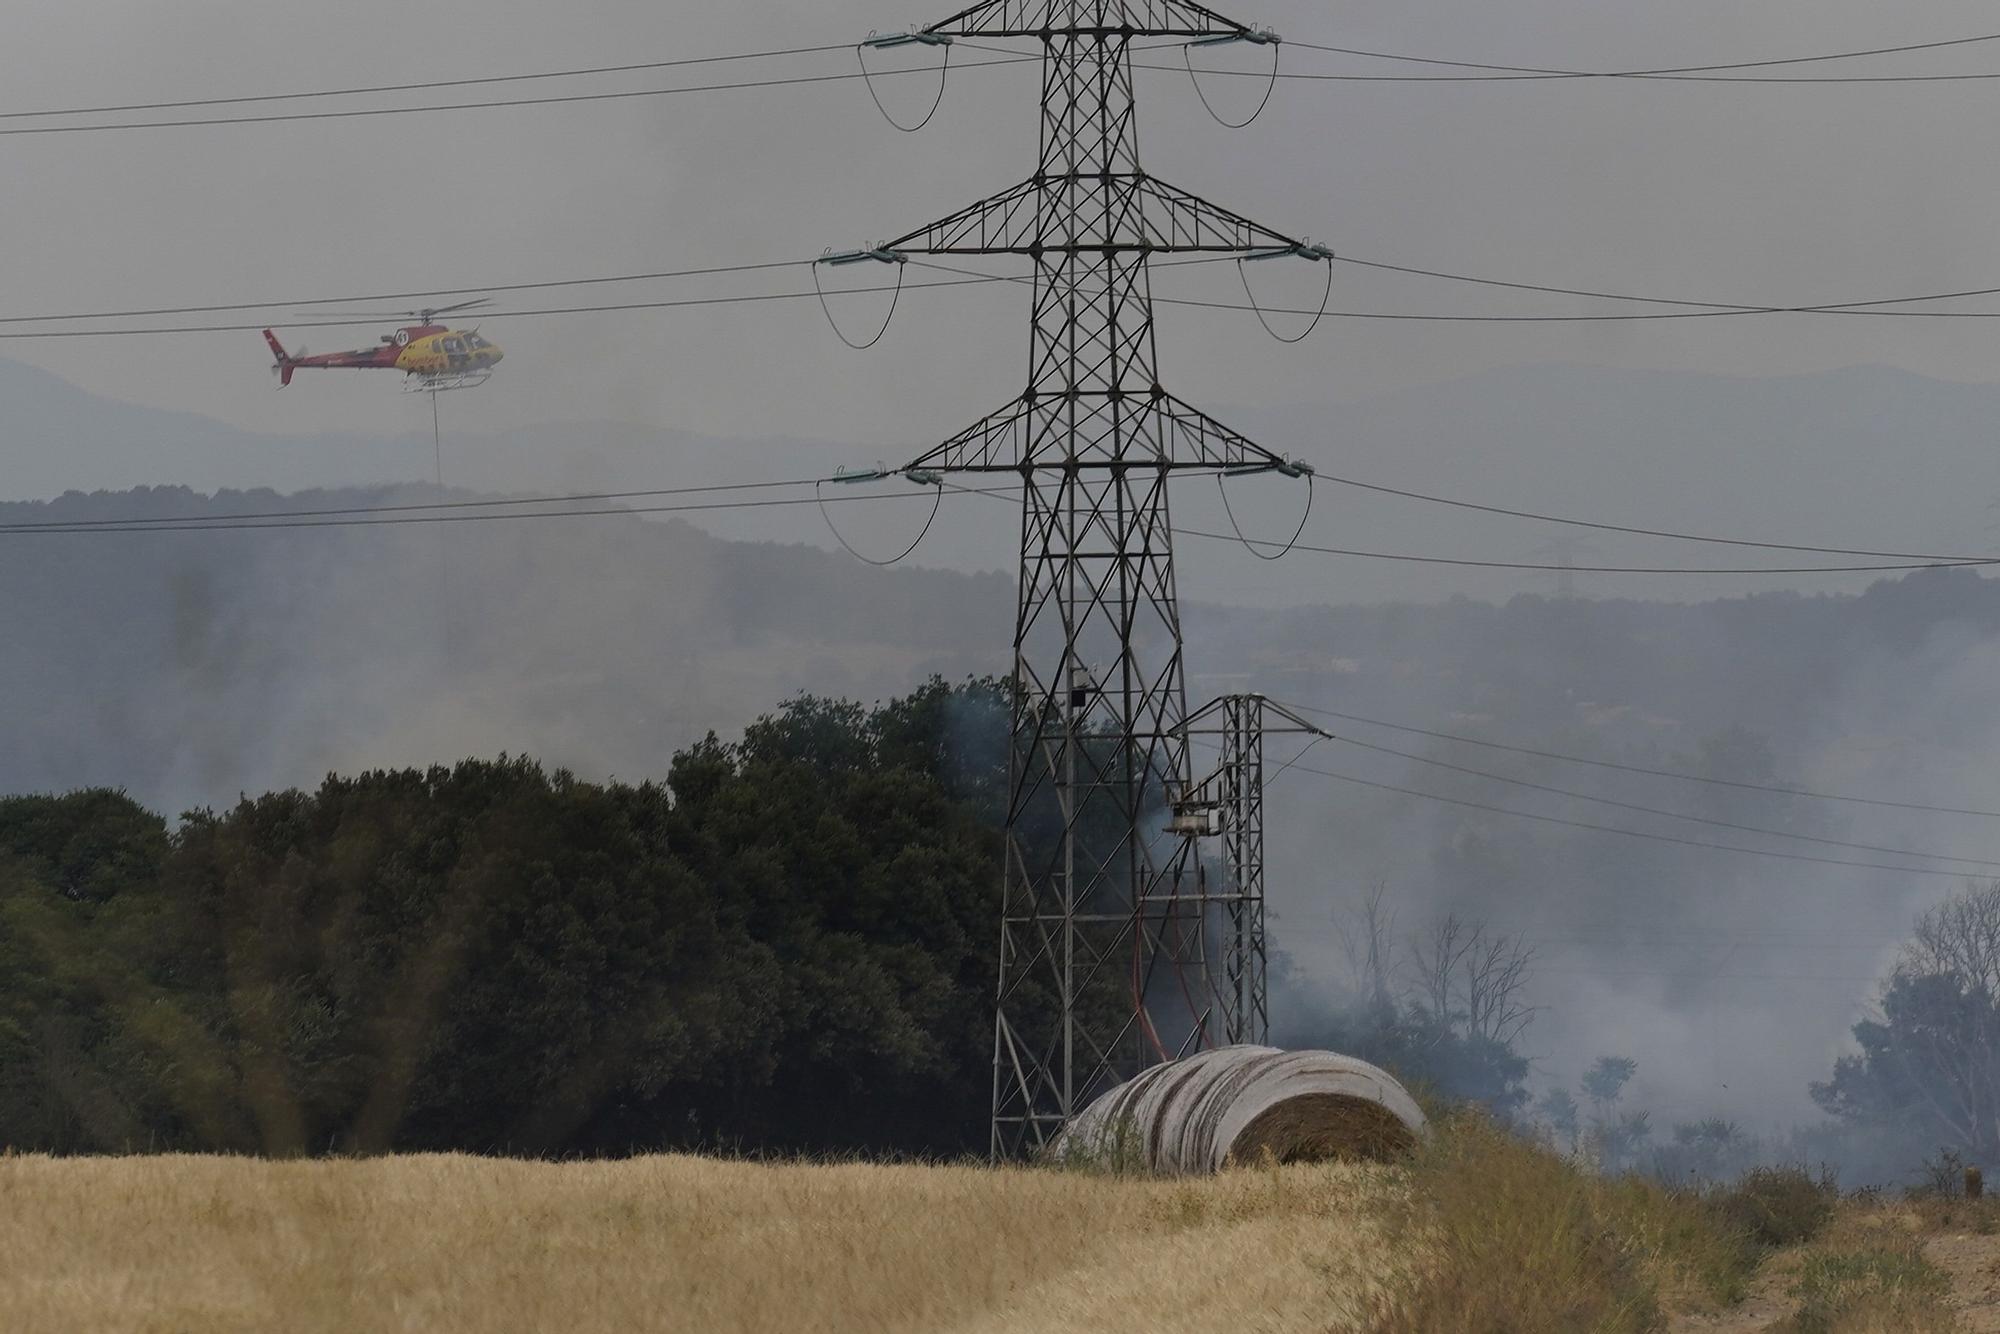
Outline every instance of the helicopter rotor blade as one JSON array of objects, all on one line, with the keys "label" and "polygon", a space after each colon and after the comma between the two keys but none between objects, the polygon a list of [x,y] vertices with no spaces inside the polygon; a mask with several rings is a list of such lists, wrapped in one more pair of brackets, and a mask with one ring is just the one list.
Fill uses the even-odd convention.
[{"label": "helicopter rotor blade", "polygon": [[418,313],[430,316],[452,313],[473,309],[491,304],[491,298],[477,298],[438,308],[430,308]]},{"label": "helicopter rotor blade", "polygon": [[351,309],[295,312],[297,318],[304,319],[367,323],[390,320],[410,320],[427,321],[433,317],[490,305],[492,298],[479,298],[442,307],[387,311],[381,310],[355,310]]}]

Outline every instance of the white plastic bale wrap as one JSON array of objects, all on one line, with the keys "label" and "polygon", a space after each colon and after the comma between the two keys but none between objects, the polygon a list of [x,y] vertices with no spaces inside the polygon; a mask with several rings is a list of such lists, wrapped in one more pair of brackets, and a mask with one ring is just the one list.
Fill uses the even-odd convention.
[{"label": "white plastic bale wrap", "polygon": [[1212,1174],[1233,1162],[1253,1164],[1268,1155],[1282,1162],[1331,1158],[1380,1158],[1404,1151],[1426,1132],[1425,1117],[1395,1078],[1367,1062],[1326,1051],[1287,1051],[1241,1044],[1212,1050],[1154,1067],[1100,1096],[1072,1120],[1050,1148],[1057,1160],[1110,1162],[1172,1175]]}]

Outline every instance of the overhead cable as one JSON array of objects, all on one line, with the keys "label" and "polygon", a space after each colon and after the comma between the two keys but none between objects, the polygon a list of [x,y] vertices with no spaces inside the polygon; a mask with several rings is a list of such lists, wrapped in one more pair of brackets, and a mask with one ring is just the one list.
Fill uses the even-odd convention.
[{"label": "overhead cable", "polygon": [[1332,733],[1325,733],[1322,738],[1360,749],[1472,777],[1637,813],[1736,831],[1853,850],[1980,867],[2000,867],[2000,860],[1962,857],[1824,837],[1745,824],[1619,800],[1455,764],[1440,759],[1387,747]]},{"label": "overhead cable", "polygon": [[[580,305],[512,310],[489,310],[482,315],[510,320],[665,309],[711,307],[816,299],[818,292],[802,291]],[[0,329],[0,339],[124,337],[249,332],[261,331],[263,324],[249,323],[82,329]],[[351,328],[381,323],[380,318],[356,318],[292,320],[282,323],[287,329]],[[1002,281],[994,276],[909,284],[906,290],[971,286]],[[851,289],[843,294],[896,291],[894,284]]]},{"label": "overhead cable", "polygon": [[[1261,318],[1269,314],[1297,315],[1317,321],[1324,318],[1457,323],[1596,323],[1641,322],[1788,314],[1818,314],[1913,318],[2000,319],[2000,311],[1906,311],[1881,308],[1920,302],[1953,300],[2000,294],[2000,288],[1967,289],[1897,298],[1875,298],[1861,301],[1788,305],[1733,304],[1598,292],[1507,281],[1351,259],[1334,253],[1330,258],[1359,266],[1511,289],[1582,296],[1647,304],[1693,308],[1664,313],[1616,313],[1564,315],[1522,315],[1395,312],[1360,310],[1327,310],[1324,299],[1320,309],[1273,307],[1199,299],[1153,296],[1154,303],[1212,309],[1253,311]],[[1027,284],[1038,282],[1036,275],[988,275],[972,269],[910,257],[907,262],[946,273],[974,274],[1000,281]],[[1155,269],[1216,262],[1216,256],[1173,264],[1156,264]]]},{"label": "overhead cable", "polygon": [[[1705,74],[1597,74],[1586,71],[1557,71],[1548,73],[1432,74],[1371,74],[1327,73],[1286,70],[1269,77],[1285,80],[1333,83],[1382,84],[1486,84],[1511,82],[1540,83],[1597,80],[1774,86],[1962,83],[2000,80],[2000,72],[1977,72],[1954,74],[1776,76]],[[1267,75],[1247,71],[1215,70],[1209,72],[1222,77],[1263,78]],[[1135,69],[1179,73],[1175,66],[1134,62]]]},{"label": "overhead cable", "polygon": [[1398,62],[1496,72],[1531,74],[1568,78],[1636,78],[1725,72],[1869,58],[2000,42],[2000,33],[1908,44],[1848,50],[1837,52],[1724,63],[1597,71],[1453,60],[1303,42],[1286,43],[1302,49]]},{"label": "overhead cable", "polygon": [[[663,70],[823,54],[854,49],[849,42],[674,59],[397,83],[358,85],[269,93],[0,111],[0,121],[135,113],[445,90],[456,88],[656,72]],[[1674,75],[1706,74],[1910,53],[1995,42],[2000,33],[1955,39],[1842,52],[1731,63],[1596,71],[1456,60],[1295,41],[1284,43],[1294,48],[1387,61],[1500,73],[1575,79],[1658,78]],[[1027,58],[1011,48],[963,42],[968,47],[1003,55],[1002,63]],[[1249,77],[1272,79],[1270,72],[1202,71]],[[1160,50],[1178,43],[1164,43],[1137,49]],[[759,84],[730,84],[723,87],[751,87]],[[1972,76],[1900,76],[1923,78]]]},{"label": "overhead cable", "polygon": [[436,90],[474,86],[660,71],[666,69],[825,53],[848,49],[845,43],[658,61],[540,71],[517,74],[330,88],[278,93],[28,110],[0,111],[0,120],[31,119],[195,108]]},{"label": "overhead cable", "polygon": [[899,492],[882,495],[832,496],[823,501],[817,496],[588,509],[522,509],[517,512],[459,512],[374,514],[230,522],[225,515],[209,519],[187,518],[112,526],[83,521],[0,527],[0,536],[155,533],[166,532],[224,532],[293,529],[367,527],[556,518],[601,517],[757,509],[845,502],[923,498],[922,492]]},{"label": "overhead cable", "polygon": [[[1979,565],[1993,563],[1993,558],[1973,555],[1885,550],[1775,542],[1587,520],[1472,501],[1343,477],[1320,470],[1315,473],[1321,480],[1362,491],[1463,510],[1604,532],[1705,544],[1821,555],[1861,557],[1933,565]],[[1645,571],[1604,568],[1593,571],[1580,567],[1522,565],[1524,569],[1574,568],[1582,572],[1624,573]]]},{"label": "overhead cable", "polygon": [[1462,734],[1439,731],[1338,711],[1287,702],[1285,706],[1298,712],[1492,750],[1634,774],[1734,789],[1902,810],[2000,819],[2000,810],[1984,810],[1843,794],[1790,786],[1742,781],[1597,759],[1543,749],[1479,739]]},{"label": "overhead cable", "polygon": [[1539,814],[1501,806],[1448,797],[1427,791],[1384,783],[1334,771],[1299,765],[1295,770],[1355,785],[1439,803],[1553,825],[1659,843],[1780,860],[1920,876],[1964,879],[1967,872],[1876,863],[1712,842]]},{"label": "overhead cable", "polygon": [[[1675,566],[1586,566],[1444,557],[1312,545],[1293,540],[1289,542],[1176,526],[1175,535],[1289,552],[1293,550],[1385,561],[1543,573],[1566,572],[1703,576],[1708,575],[1781,575],[1879,573],[1993,565],[2000,564],[2000,557],[1977,558],[1921,559],[1904,562],[1860,565],[1729,567]],[[1314,477],[1327,476],[1316,470]]]},{"label": "overhead cable", "polygon": [[642,282],[803,267],[809,260],[784,260],[542,281],[487,284],[475,287],[390,292],[295,299],[32,315],[0,315],[0,324],[46,323],[218,313],[239,311],[294,309],[311,306],[369,303]]},{"label": "overhead cable", "polygon": [[[1156,303],[1253,312],[1261,319],[1270,313],[1320,318],[1494,322],[1563,322],[1637,320],[1717,315],[1849,313],[1927,317],[2000,318],[2000,312],[1886,311],[1878,307],[2000,294],[2000,288],[1968,289],[1895,298],[1795,306],[1740,305],[1553,287],[1336,256],[1337,260],[1352,265],[1494,287],[1702,309],[1669,315],[1629,314],[1562,316],[1437,315],[1385,312],[1263,308],[1257,305],[1155,296]],[[0,326],[53,324],[284,309],[645,282],[806,267],[814,261],[801,259],[439,289],[381,292],[356,295],[22,315],[0,315]],[[494,313],[511,318],[815,298],[813,291],[601,305],[588,305]],[[0,337],[88,337],[257,331],[261,324],[219,324],[211,325],[103,329],[0,331]],[[970,283],[1033,284],[1033,275],[985,273],[965,267],[906,257],[909,264],[967,278]],[[358,317],[278,321],[291,328],[354,327],[377,322],[376,317]],[[1155,264],[1161,270],[1222,262],[1232,257],[1222,256]],[[912,284],[912,287],[969,285],[964,283]],[[892,291],[888,286],[859,291]]]},{"label": "overhead cable", "polygon": [[1176,527],[1177,535],[1239,543],[1248,546],[1394,562],[1465,568],[1544,573],[1700,576],[1705,575],[1728,576],[1883,573],[1944,568],[1973,568],[2000,565],[2000,558],[1937,560],[1848,565],[1717,567],[1664,565],[1598,566],[1459,558],[1314,545],[1298,541],[1283,542],[1196,529]]},{"label": "overhead cable", "polygon": [[[383,116],[620,101],[694,93],[763,89],[850,81],[867,77],[858,71],[709,84],[405,106],[347,108],[231,116],[72,123],[56,125],[11,125],[0,128],[0,136],[25,136],[341,120]],[[1039,62],[1040,56],[1021,56],[964,63],[958,68],[971,69]],[[890,70],[871,76],[881,78],[928,72],[919,70]]]},{"label": "overhead cable", "polygon": [[125,518],[19,521],[0,521],[0,532],[53,528],[118,527],[172,522],[283,519],[430,511],[473,510],[532,505],[568,504],[814,486],[818,479],[806,478],[723,484],[709,484],[636,490],[508,498],[236,512],[201,515],[162,515]]}]

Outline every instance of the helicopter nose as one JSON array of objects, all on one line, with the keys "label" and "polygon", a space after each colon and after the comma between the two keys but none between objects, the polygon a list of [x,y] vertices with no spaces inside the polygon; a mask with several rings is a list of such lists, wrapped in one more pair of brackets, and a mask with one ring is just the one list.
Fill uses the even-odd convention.
[{"label": "helicopter nose", "polygon": [[496,344],[491,346],[490,351],[490,362],[495,365],[504,359],[504,351]]}]

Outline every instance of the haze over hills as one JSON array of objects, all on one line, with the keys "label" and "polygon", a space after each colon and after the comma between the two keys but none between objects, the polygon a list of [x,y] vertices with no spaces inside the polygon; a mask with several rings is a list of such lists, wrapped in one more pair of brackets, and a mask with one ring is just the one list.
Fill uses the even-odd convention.
[{"label": "haze over hills", "polygon": [[[837,552],[813,508],[263,532],[3,535],[0,791],[115,785],[168,812],[347,770],[515,751],[594,775],[646,778],[711,728],[724,736],[796,691],[883,700],[928,677],[1004,671],[1012,606],[1013,505],[952,496],[915,561],[878,571]],[[1433,572],[1301,553],[1267,566],[1220,542],[1188,540],[1181,555],[1191,698],[1242,688],[1357,715],[1599,757],[1957,806],[2000,809],[1986,688],[2000,639],[2000,584],[1968,571],[1755,580],[1815,590],[1742,594],[1744,579],[1577,580],[1585,594],[1624,586],[1677,599],[1552,599],[1538,576]],[[1375,881],[1390,885],[1410,920],[1453,909],[1541,942],[1542,1051],[1629,1050],[1643,1062],[1636,1094],[1673,1111],[1795,1118],[1910,914],[1956,881],[1648,842],[1345,784],[1314,769],[1509,810],[1762,849],[1902,865],[1906,858],[1716,828],[1506,785],[1325,741],[1273,783],[1271,845],[1274,940],[1292,961],[1282,1014],[1306,1017],[1343,969],[1333,913]],[[1547,368],[1504,372],[1328,410],[1223,414],[1269,440],[1315,438],[1311,454],[1349,476],[1552,511],[1842,545],[1976,545],[1987,517],[1985,492],[1946,481],[1984,475],[1995,391],[1873,370],[1774,382]],[[429,483],[361,486],[429,473],[428,439],[267,438],[94,397],[35,370],[0,362],[7,522],[322,508],[435,500]],[[805,476],[858,460],[849,447],[715,441],[636,427],[527,428],[459,439],[446,430],[446,478],[459,492],[611,490]],[[1626,803],[1851,843],[2000,857],[1988,822],[1808,802],[1583,769],[1339,722],[1357,740]],[[1549,540],[1549,530],[1320,486],[1309,533],[1330,545],[1519,558]],[[921,527],[929,502],[904,498],[834,507],[843,531],[865,551],[890,555]],[[1638,563],[1803,563],[1796,558],[1589,535],[1603,556]],[[1231,483],[1246,529],[1290,530],[1299,493],[1276,478]],[[1177,521],[1226,532],[1212,485],[1192,484]],[[33,500],[139,478],[171,485]]]},{"label": "haze over hills", "polygon": [[[1511,369],[1329,405],[1212,407],[1218,417],[1332,475],[1517,508],[1630,524],[1808,544],[1976,553],[2000,544],[1990,505],[2000,493],[1989,424],[2000,417],[2000,387],[1949,383],[1877,367],[1762,380],[1548,365]],[[434,468],[426,404],[412,396],[406,437],[259,436],[197,417],[111,402],[28,366],[0,361],[0,400],[10,405],[0,438],[0,499],[46,499],[65,492],[152,485],[275,490],[429,481]],[[839,468],[904,462],[964,422],[914,423],[909,438],[858,445],[792,440],[724,440],[656,426],[595,422],[461,430],[456,418],[531,417],[533,403],[514,403],[503,371],[469,413],[463,395],[443,399],[443,466],[447,484],[492,493],[576,493],[828,476]],[[1267,567],[1224,540],[1189,538],[1180,561],[1184,595],[1238,603],[1289,605],[1507,596],[1552,588],[1550,576],[1308,555]],[[1550,541],[1565,531],[1319,483],[1304,541],[1346,549],[1557,564]],[[1018,531],[1011,506],[969,501],[931,530],[916,558],[929,566],[967,571],[1012,571]],[[1741,566],[1853,564],[1575,532],[1574,564]],[[1858,592],[1869,575],[1583,578],[1583,591],[1690,600],[1771,588]],[[690,515],[696,525],[721,536],[837,547],[817,514],[783,510]],[[1282,538],[1297,526],[1305,494],[1280,477],[1231,481],[1232,507],[1247,533]],[[843,532],[867,554],[893,555],[920,531],[926,506],[849,504],[837,515]],[[1226,536],[1231,528],[1213,483],[1201,480],[1176,491],[1177,524]],[[295,388],[302,420],[312,403]]]},{"label": "haze over hills", "polygon": [[[741,725],[796,691],[884,700],[925,679],[1004,670],[1013,591],[1007,575],[866,566],[807,546],[727,541],[676,521],[619,516],[412,527],[9,535],[0,567],[1,791],[113,785],[169,812],[361,768],[520,752],[594,776],[657,777],[676,748]],[[1980,866],[1910,860],[1945,877],[1735,854],[1538,823],[1505,810],[1838,861],[1904,865],[1905,858],[1610,809],[1328,741],[1286,768],[1297,741],[1273,739],[1270,852],[1274,942],[1289,960],[1276,1012],[1280,1027],[1304,1025],[1345,974],[1335,915],[1374,882],[1390,886],[1408,930],[1451,910],[1526,936],[1542,954],[1532,1050],[1578,1060],[1609,1050],[1641,1059],[1634,1095],[1672,1115],[1733,1114],[1754,1122],[1799,1117],[1910,914]],[[1546,598],[1284,610],[1190,602],[1185,608],[1191,698],[1242,688],[1369,718],[1717,776],[2000,811],[1988,686],[2000,647],[2000,583],[1967,571],[1929,571],[1881,583],[1860,596],[1777,593],[1691,604]],[[1850,807],[1596,771],[1329,719],[1344,737],[1600,798],[1846,843],[2000,858],[1990,822]],[[0,522],[350,506],[429,498],[428,488],[206,496],[165,488],[0,506]],[[1336,781],[1317,769],[1476,804],[1468,808]]]}]

